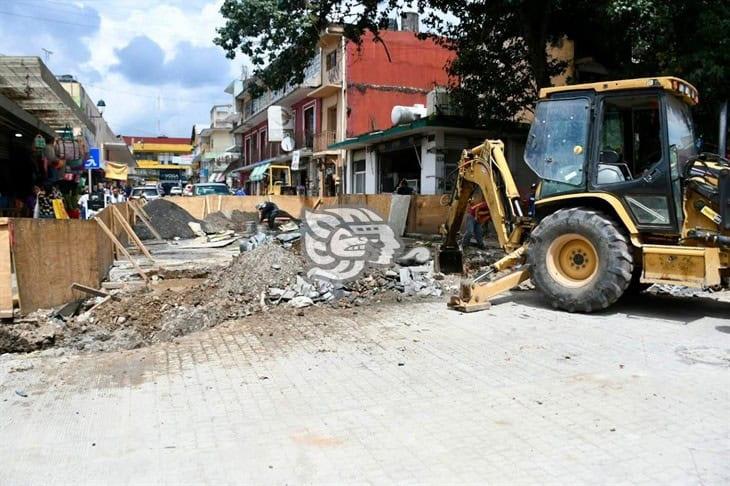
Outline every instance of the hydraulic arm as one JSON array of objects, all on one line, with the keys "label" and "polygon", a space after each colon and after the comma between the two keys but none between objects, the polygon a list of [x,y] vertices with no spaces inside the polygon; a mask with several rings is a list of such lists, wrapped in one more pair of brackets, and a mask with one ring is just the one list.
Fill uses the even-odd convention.
[{"label": "hydraulic arm", "polygon": [[446,225],[446,237],[438,256],[438,266],[441,271],[447,273],[463,273],[463,255],[457,239],[470,198],[477,188],[480,189],[489,210],[499,244],[509,254],[494,264],[483,274],[473,280],[462,280],[460,295],[452,297],[449,305],[463,311],[474,311],[483,309],[489,306],[488,298],[517,285],[529,277],[528,269],[523,268],[493,281],[483,281],[495,273],[523,265],[525,248],[524,243],[525,235],[533,224],[531,219],[523,216],[520,199],[520,195],[504,154],[504,143],[498,140],[485,140],[483,144],[469,150],[464,150],[458,168],[458,175]]}]

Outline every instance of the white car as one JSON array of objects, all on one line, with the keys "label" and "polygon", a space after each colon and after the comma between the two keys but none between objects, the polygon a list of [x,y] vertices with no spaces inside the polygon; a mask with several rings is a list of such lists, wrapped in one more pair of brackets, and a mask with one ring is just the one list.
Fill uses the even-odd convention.
[{"label": "white car", "polygon": [[129,199],[142,199],[151,200],[160,198],[163,195],[159,187],[155,186],[139,186],[133,188],[130,194]]},{"label": "white car", "polygon": [[171,188],[169,194],[171,196],[178,196],[183,195],[183,190],[182,188],[178,186],[175,186]]},{"label": "white car", "polygon": [[198,184],[194,184],[192,190],[192,196],[218,195],[230,195],[230,191],[227,185],[223,183],[200,183]]}]

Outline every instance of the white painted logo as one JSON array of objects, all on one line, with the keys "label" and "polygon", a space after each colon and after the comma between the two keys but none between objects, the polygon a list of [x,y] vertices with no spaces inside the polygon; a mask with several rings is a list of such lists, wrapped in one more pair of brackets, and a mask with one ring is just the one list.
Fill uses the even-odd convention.
[{"label": "white painted logo", "polygon": [[348,207],[336,207],[314,212],[305,210],[303,230],[304,253],[312,265],[306,275],[332,281],[344,282],[357,278],[363,271],[367,265],[391,265],[397,255],[404,246],[391,227],[377,214],[369,209]]}]

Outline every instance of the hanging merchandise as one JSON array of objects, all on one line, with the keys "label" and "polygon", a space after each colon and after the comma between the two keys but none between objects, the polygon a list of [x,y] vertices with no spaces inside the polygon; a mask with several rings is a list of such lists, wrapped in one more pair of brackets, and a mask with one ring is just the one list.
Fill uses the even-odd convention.
[{"label": "hanging merchandise", "polygon": [[40,152],[43,152],[46,147],[46,141],[44,137],[40,133],[35,136],[34,141],[34,148]]},{"label": "hanging merchandise", "polygon": [[58,138],[54,142],[54,147],[56,156],[60,159],[72,160],[76,159],[80,159],[82,156],[78,142],[74,140],[69,140]]}]

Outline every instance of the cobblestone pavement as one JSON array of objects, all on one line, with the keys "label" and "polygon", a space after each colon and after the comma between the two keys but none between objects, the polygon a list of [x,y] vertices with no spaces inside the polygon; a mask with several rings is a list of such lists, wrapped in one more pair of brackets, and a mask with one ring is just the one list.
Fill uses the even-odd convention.
[{"label": "cobblestone pavement", "polygon": [[0,459],[2,484],[170,483],[394,483],[596,483],[729,484],[730,472],[730,305],[697,300],[648,297],[648,309],[629,302],[600,315],[572,315],[548,310],[532,291],[505,296],[489,311],[465,315],[446,310],[440,302],[350,309],[337,314],[313,309],[297,319],[273,315],[228,324],[147,349],[104,354],[55,356],[53,351],[34,356],[0,357]]}]

